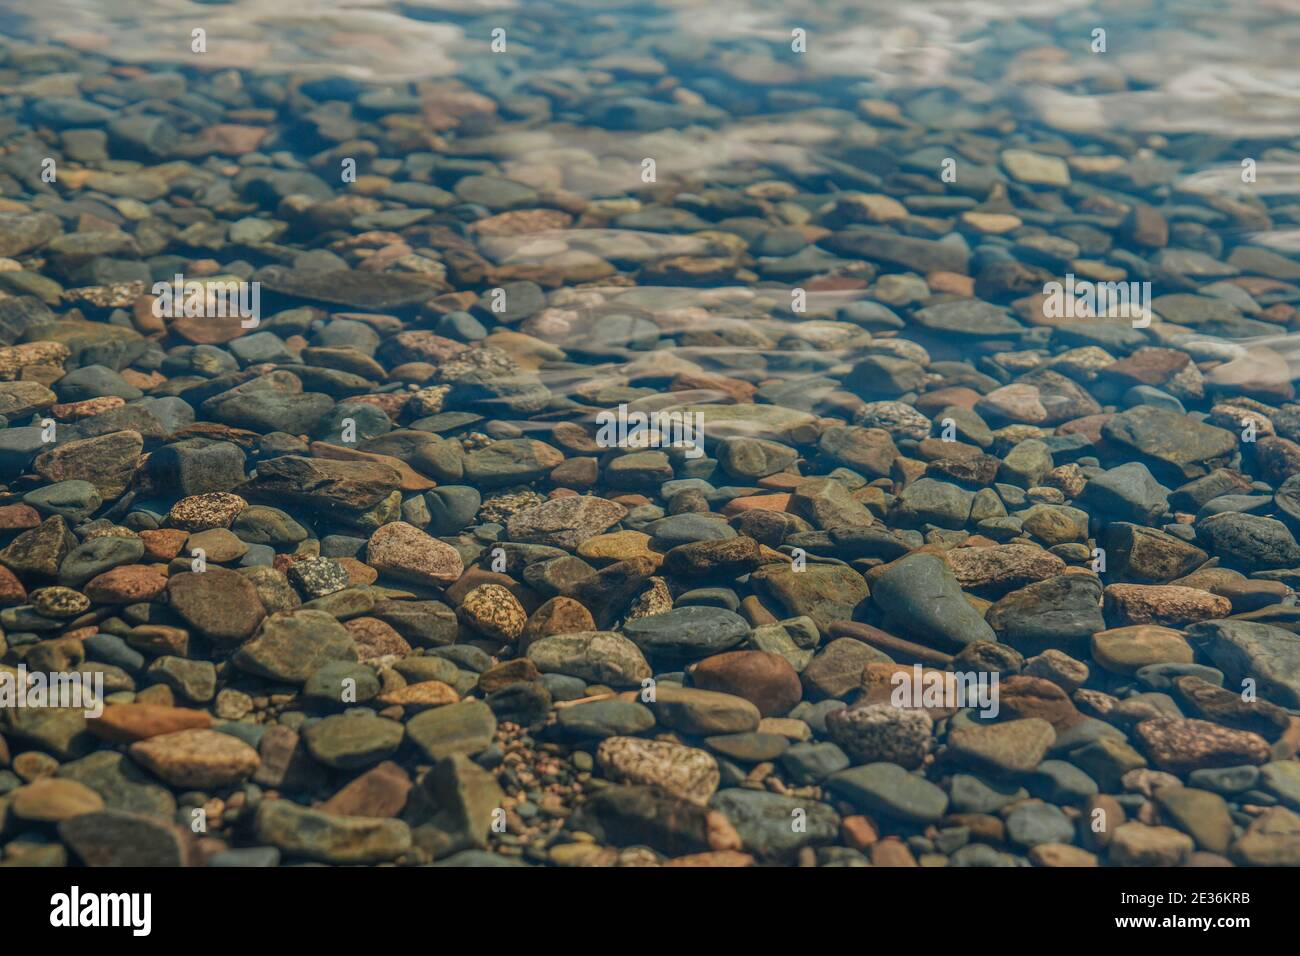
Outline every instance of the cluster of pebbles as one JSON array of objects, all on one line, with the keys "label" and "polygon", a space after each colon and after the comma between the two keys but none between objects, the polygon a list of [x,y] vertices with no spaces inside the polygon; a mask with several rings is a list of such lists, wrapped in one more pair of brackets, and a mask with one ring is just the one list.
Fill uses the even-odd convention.
[{"label": "cluster of pebbles", "polygon": [[[0,44],[0,677],[76,673],[104,683],[103,713],[67,706],[0,710],[0,863],[7,865],[549,865],[1210,866],[1300,864],[1300,543],[1300,416],[1284,341],[1300,320],[1300,261],[1255,240],[1300,222],[1286,191],[1211,193],[1181,183],[1196,168],[1300,160],[1300,141],[1062,131],[959,85],[885,92],[866,81],[812,84],[780,42],[715,46],[690,32],[627,33],[607,16],[578,31],[564,7],[461,21],[466,37],[507,22],[518,71],[486,52],[458,78],[375,87],[347,79],[127,65],[53,46]],[[1151,283],[1150,322],[1045,311],[1044,284],[1064,278]],[[152,288],[174,278],[259,284],[261,316],[159,315]],[[1025,71],[1068,94],[1092,90],[1046,33],[1022,26],[975,66]],[[702,447],[599,443],[600,415],[620,409],[702,422]],[[893,699],[898,678],[950,672],[985,680],[997,707]]]}]

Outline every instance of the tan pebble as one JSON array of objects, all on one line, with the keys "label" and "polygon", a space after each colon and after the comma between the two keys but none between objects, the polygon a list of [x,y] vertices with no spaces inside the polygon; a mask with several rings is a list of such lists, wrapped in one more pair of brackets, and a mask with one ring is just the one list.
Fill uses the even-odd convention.
[{"label": "tan pebble", "polygon": [[100,795],[85,785],[71,779],[43,778],[16,789],[10,796],[9,809],[15,817],[30,821],[52,823],[100,810],[104,807],[104,802]]},{"label": "tan pebble", "polygon": [[174,787],[205,789],[232,785],[249,777],[261,764],[256,750],[233,736],[210,730],[194,729],[165,734],[132,744],[129,751],[133,759]]}]

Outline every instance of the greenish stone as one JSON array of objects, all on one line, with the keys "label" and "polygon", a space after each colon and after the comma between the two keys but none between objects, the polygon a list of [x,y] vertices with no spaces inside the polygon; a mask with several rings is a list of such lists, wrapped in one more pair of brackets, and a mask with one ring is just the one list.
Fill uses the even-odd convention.
[{"label": "greenish stone", "polygon": [[557,711],[559,727],[566,736],[582,739],[594,739],[612,736],[630,736],[645,732],[655,726],[655,718],[650,709],[639,703],[614,699],[584,702]]},{"label": "greenish stone", "polygon": [[710,736],[703,739],[704,745],[709,749],[725,757],[742,763],[751,764],[778,759],[788,748],[790,742],[784,737],[777,734],[754,732]]},{"label": "greenish stone", "polygon": [[655,700],[650,704],[658,722],[667,727],[689,734],[702,735],[740,733],[756,730],[761,718],[758,709],[749,700],[729,694],[693,688],[685,688],[662,684],[656,688]]},{"label": "greenish stone", "polygon": [[176,812],[176,800],[168,789],[156,783],[154,779],[124,754],[116,751],[101,750],[80,759],[63,764],[55,775],[82,783],[100,795],[107,808],[171,819]]},{"label": "greenish stone", "polygon": [[616,687],[640,686],[643,680],[651,677],[651,670],[639,648],[627,638],[614,632],[594,631],[555,635],[539,639],[529,646],[526,654],[543,673],[560,673],[597,683],[604,683]]},{"label": "greenish stone", "polygon": [[1047,803],[1030,801],[1019,805],[1008,814],[1006,820],[1007,833],[1012,843],[1027,848],[1046,843],[1070,843],[1074,835],[1074,826],[1070,819],[1057,807]]},{"label": "greenish stone", "polygon": [[215,697],[217,676],[214,665],[208,661],[192,660],[171,656],[157,658],[147,671],[148,676],[166,685],[186,700],[196,703],[206,703]]},{"label": "greenish stone", "polygon": [[465,850],[486,848],[489,833],[494,822],[503,811],[504,795],[493,775],[480,767],[463,754],[455,754],[438,761],[413,792],[408,804],[407,819],[414,825],[413,838],[416,845],[429,852],[435,860]]},{"label": "greenish stone", "polygon": [[1121,777],[1130,770],[1144,768],[1147,764],[1146,759],[1126,742],[1110,737],[1102,737],[1070,753],[1068,759],[1095,780],[1103,793],[1116,793],[1122,791]]},{"label": "greenish stone", "polygon": [[790,862],[802,848],[828,845],[834,843],[838,834],[840,820],[834,809],[824,803],[754,790],[731,788],[718,791],[712,799],[712,806],[723,813],[740,835],[744,850],[764,860]]},{"label": "greenish stone", "polygon": [[803,571],[795,571],[790,564],[780,563],[763,566],[750,576],[761,592],[776,602],[788,617],[810,617],[823,635],[827,635],[832,621],[854,619],[871,592],[861,574],[846,565],[809,563]]},{"label": "greenish stone", "polygon": [[327,717],[304,728],[302,739],[308,750],[317,761],[339,770],[357,770],[369,767],[392,755],[401,743],[404,735],[403,725],[395,721],[371,715],[350,713]]},{"label": "greenish stone", "polygon": [[406,725],[406,732],[413,743],[431,760],[437,760],[457,754],[473,755],[485,749],[492,743],[497,727],[497,719],[487,704],[480,700],[473,699],[428,710],[414,716]]},{"label": "greenish stone", "polygon": [[1233,822],[1227,804],[1221,796],[1206,790],[1187,787],[1162,787],[1155,790],[1153,796],[1165,821],[1190,835],[1196,842],[1198,849],[1223,855],[1228,852],[1234,833]]},{"label": "greenish stone", "polygon": [[371,864],[392,861],[411,848],[411,833],[407,824],[399,820],[340,816],[306,808],[284,799],[263,801],[256,812],[255,830],[258,841],[277,847],[287,856],[334,864]]},{"label": "greenish stone", "polygon": [[233,661],[240,669],[264,678],[290,684],[303,684],[320,667],[332,661],[356,661],[358,654],[353,638],[333,617],[321,611],[299,610],[272,615],[264,621],[255,636],[236,652]]},{"label": "greenish stone", "polygon": [[914,823],[932,823],[940,819],[947,810],[949,798],[940,788],[922,777],[911,773],[892,763],[873,763],[841,771],[830,776],[826,783],[833,793],[869,813],[877,813]]}]

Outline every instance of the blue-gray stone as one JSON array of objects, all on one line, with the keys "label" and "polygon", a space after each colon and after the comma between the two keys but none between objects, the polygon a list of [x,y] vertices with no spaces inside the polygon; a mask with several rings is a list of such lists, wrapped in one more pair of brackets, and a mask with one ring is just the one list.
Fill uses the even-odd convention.
[{"label": "blue-gray stone", "polygon": [[627,622],[623,627],[624,634],[648,655],[684,659],[696,659],[710,656],[733,647],[747,639],[750,632],[749,624],[736,613],[723,608],[697,605],[676,608],[661,614],[652,615]]},{"label": "blue-gray stone", "polygon": [[919,553],[900,559],[876,581],[872,595],[873,601],[901,630],[919,641],[944,648],[958,648],[979,641],[997,642],[997,636],[984,618],[966,599],[954,575],[940,558],[928,553]]},{"label": "blue-gray stone", "polygon": [[955,812],[989,814],[995,813],[1008,804],[1027,798],[1028,792],[1018,784],[1004,781],[987,779],[971,774],[959,773],[952,776],[950,784],[952,807]]},{"label": "blue-gray stone", "polygon": [[652,536],[651,546],[657,551],[665,552],[678,545],[702,541],[726,540],[736,537],[738,533],[725,521],[715,516],[687,513],[660,518],[646,525],[644,531]]},{"label": "blue-gray stone", "polygon": [[1071,804],[1100,792],[1097,783],[1083,771],[1066,761],[1050,759],[1041,762],[1029,779],[1029,791],[1035,796],[1056,804]]},{"label": "blue-gray stone", "polygon": [[736,788],[717,791],[711,805],[723,813],[739,833],[745,850],[765,860],[790,861],[803,847],[833,844],[838,834],[840,819],[832,807],[820,802],[761,791]]},{"label": "blue-gray stone", "polygon": [[655,726],[654,714],[650,709],[637,702],[609,699],[583,703],[557,711],[559,728],[567,736],[582,739],[595,739],[613,736],[629,736],[645,732]]},{"label": "blue-gray stone", "polygon": [[221,868],[244,867],[275,867],[279,865],[281,856],[279,849],[272,846],[262,847],[234,848],[213,855],[208,862],[208,866]]},{"label": "blue-gray stone", "polygon": [[482,501],[480,492],[471,486],[444,485],[425,493],[425,501],[430,517],[428,532],[435,536],[457,534],[463,529],[473,524]]},{"label": "blue-gray stone", "polygon": [[780,757],[782,767],[795,783],[802,786],[819,784],[829,776],[850,766],[851,761],[839,746],[831,742],[800,742],[789,747]]},{"label": "blue-gray stone", "polygon": [[72,479],[51,483],[24,494],[22,499],[24,503],[34,508],[44,516],[60,515],[75,524],[93,514],[102,504],[102,498],[93,484],[84,480]]},{"label": "blue-gray stone", "polygon": [[906,821],[931,824],[941,818],[948,809],[949,798],[939,787],[920,776],[910,773],[897,765],[889,763],[873,763],[837,772],[828,778],[827,785],[833,793],[869,813],[878,813]]},{"label": "blue-gray stone", "polygon": [[132,673],[144,667],[145,659],[141,653],[132,648],[119,636],[101,633],[85,638],[82,643],[88,659],[116,666]]},{"label": "blue-gray stone", "polygon": [[1059,808],[1050,804],[1029,802],[1021,805],[1010,812],[1006,820],[1007,832],[1011,842],[1026,847],[1030,847],[1045,843],[1071,843],[1075,832],[1074,824]]},{"label": "blue-gray stone", "polygon": [[1243,765],[1234,767],[1193,769],[1188,775],[1188,785],[1224,795],[1237,794],[1255,787],[1261,776],[1260,768],[1252,765]]},{"label": "blue-gray stone", "polygon": [[1176,678],[1184,676],[1196,676],[1216,686],[1223,686],[1224,676],[1221,670],[1206,665],[1177,663],[1161,663],[1143,666],[1134,673],[1137,680],[1148,689],[1158,691],[1167,691],[1171,689]]}]

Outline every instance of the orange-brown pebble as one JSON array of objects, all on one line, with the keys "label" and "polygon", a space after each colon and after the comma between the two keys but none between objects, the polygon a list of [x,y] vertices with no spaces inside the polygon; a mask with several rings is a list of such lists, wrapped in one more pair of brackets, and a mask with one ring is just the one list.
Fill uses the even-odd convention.
[{"label": "orange-brown pebble", "polygon": [[449,685],[441,681],[431,680],[408,685],[404,687],[382,693],[376,699],[382,705],[406,708],[416,711],[458,703],[460,698],[456,691]]},{"label": "orange-brown pebble", "polygon": [[169,561],[179,555],[190,534],[186,530],[168,528],[139,531],[139,536],[145,547],[145,557],[158,561]]},{"label": "orange-brown pebble", "polygon": [[871,846],[870,858],[873,865],[884,867],[915,867],[919,865],[910,850],[902,841],[892,838],[879,841]]},{"label": "orange-brown pebble", "polygon": [[841,822],[841,835],[845,844],[860,851],[864,851],[875,844],[879,839],[879,834],[875,826],[867,817],[859,815],[851,815],[843,818]]},{"label": "orange-brown pebble", "polygon": [[360,659],[364,661],[391,655],[404,657],[411,652],[411,647],[392,626],[377,618],[364,616],[355,618],[344,623],[344,627],[356,642]]},{"label": "orange-brown pebble", "polygon": [[347,572],[351,586],[366,585],[374,583],[378,578],[378,571],[353,557],[347,556],[335,559]]},{"label": "orange-brown pebble", "polygon": [[931,273],[927,277],[927,282],[933,293],[946,293],[966,297],[972,297],[975,293],[975,283],[972,277],[950,272],[940,271]]},{"label": "orange-brown pebble", "polygon": [[640,494],[624,494],[613,497],[609,499],[630,509],[638,507],[650,503],[650,499]]},{"label": "orange-brown pebble", "polygon": [[26,603],[27,591],[19,579],[7,568],[0,564],[0,607],[8,607],[21,605]]},{"label": "orange-brown pebble", "polygon": [[124,565],[106,571],[91,579],[83,588],[84,593],[96,604],[131,604],[151,601],[167,587],[167,577],[153,568],[142,565]]},{"label": "orange-brown pebble", "polygon": [[40,525],[41,521],[39,513],[29,505],[23,504],[13,504],[0,507],[0,530],[24,530],[34,528]]},{"label": "orange-brown pebble", "polygon": [[723,867],[732,868],[753,866],[755,862],[754,857],[749,854],[734,850],[723,850],[686,855],[668,860],[663,865],[667,867]]},{"label": "orange-brown pebble", "polygon": [[204,729],[211,726],[211,717],[204,711],[156,705],[134,703],[130,704],[110,704],[105,706],[102,716],[88,719],[87,726],[94,735],[113,742],[129,743],[172,732],[189,729]]},{"label": "orange-brown pebble", "polygon": [[168,380],[159,372],[144,373],[133,369],[128,368],[119,373],[128,384],[147,392]]},{"label": "orange-brown pebble", "polygon": [[104,396],[76,402],[55,404],[49,409],[55,418],[65,421],[76,421],[91,417],[125,405],[125,399],[118,396]]},{"label": "orange-brown pebble", "polygon": [[791,491],[808,478],[801,475],[782,472],[764,477],[755,482],[755,486],[774,491]]},{"label": "orange-brown pebble", "polygon": [[722,515],[732,515],[751,510],[765,510],[779,512],[786,512],[791,498],[791,493],[781,493],[768,495],[757,495],[731,499],[722,509]]}]

